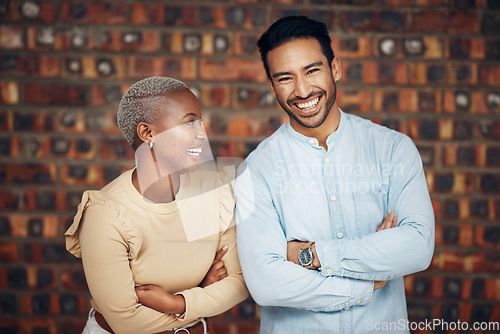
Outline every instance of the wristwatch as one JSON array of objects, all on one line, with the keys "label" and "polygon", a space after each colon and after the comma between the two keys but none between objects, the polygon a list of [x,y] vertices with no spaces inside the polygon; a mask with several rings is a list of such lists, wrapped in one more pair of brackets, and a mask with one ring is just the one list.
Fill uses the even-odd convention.
[{"label": "wristwatch", "polygon": [[311,249],[311,245],[315,242],[310,242],[301,247],[301,248],[299,252],[298,259],[301,266],[307,269],[313,269],[316,267],[312,266],[314,256],[312,251]]}]

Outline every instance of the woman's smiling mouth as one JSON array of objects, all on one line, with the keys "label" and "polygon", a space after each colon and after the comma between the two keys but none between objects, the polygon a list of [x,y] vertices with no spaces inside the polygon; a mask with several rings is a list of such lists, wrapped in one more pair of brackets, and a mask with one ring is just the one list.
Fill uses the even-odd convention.
[{"label": "woman's smiling mouth", "polygon": [[203,151],[204,150],[200,147],[201,148],[189,148],[187,149],[187,153],[191,156],[195,157],[199,157]]}]

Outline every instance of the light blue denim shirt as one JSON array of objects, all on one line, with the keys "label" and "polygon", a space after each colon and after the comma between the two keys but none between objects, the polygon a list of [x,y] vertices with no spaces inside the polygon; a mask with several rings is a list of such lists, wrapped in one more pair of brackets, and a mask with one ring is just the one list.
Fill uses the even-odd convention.
[{"label": "light blue denim shirt", "polygon": [[[327,138],[328,151],[318,145],[317,140],[298,133],[286,122],[274,134],[262,142],[240,167],[235,187],[238,253],[246,283],[255,301],[260,305],[261,333],[365,333],[369,332],[408,333],[406,304],[403,276],[426,269],[430,263],[434,247],[434,215],[419,154],[414,144],[407,136],[353,115],[341,112],[339,128]],[[287,260],[287,241],[315,241],[321,266],[320,270],[308,270]],[[398,227],[375,232],[391,209],[398,215]],[[390,280],[383,288],[373,292],[373,285],[376,280]]]}]

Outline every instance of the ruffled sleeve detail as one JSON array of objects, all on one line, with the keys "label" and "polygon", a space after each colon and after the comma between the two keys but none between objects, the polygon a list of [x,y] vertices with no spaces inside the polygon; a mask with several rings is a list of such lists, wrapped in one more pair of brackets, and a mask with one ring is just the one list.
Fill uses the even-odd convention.
[{"label": "ruffled sleeve detail", "polygon": [[139,230],[133,226],[125,217],[125,206],[118,202],[108,199],[106,195],[99,191],[85,191],[82,196],[82,200],[78,207],[72,224],[65,233],[66,245],[67,250],[76,257],[81,258],[81,247],[79,237],[79,229],[84,220],[84,213],[88,208],[93,207],[106,211],[117,219],[113,221],[102,221],[101,224],[114,224],[120,234],[128,245],[129,259],[135,258],[142,243],[142,238],[139,237]]},{"label": "ruffled sleeve detail", "polygon": [[219,213],[221,224],[220,229],[222,234],[229,228],[235,225],[234,218],[235,199],[234,190],[234,185],[236,173],[235,165],[223,166],[219,166],[219,182],[220,182],[218,190],[219,204]]}]

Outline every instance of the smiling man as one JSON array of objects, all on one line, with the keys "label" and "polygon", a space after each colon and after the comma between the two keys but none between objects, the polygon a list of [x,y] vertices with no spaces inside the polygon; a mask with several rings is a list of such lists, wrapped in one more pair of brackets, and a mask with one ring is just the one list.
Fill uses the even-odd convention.
[{"label": "smiling man", "polygon": [[408,333],[403,276],[426,269],[432,258],[434,243],[434,216],[419,154],[411,140],[402,134],[340,110],[336,100],[336,82],[342,78],[340,60],[334,56],[328,31],[325,24],[303,17],[284,17],[273,24],[261,37],[258,44],[271,91],[289,118],[272,136],[263,141],[244,163],[236,183],[236,204],[238,250],[244,276],[252,296],[260,306],[261,333],[363,333],[390,329],[390,333]]}]

